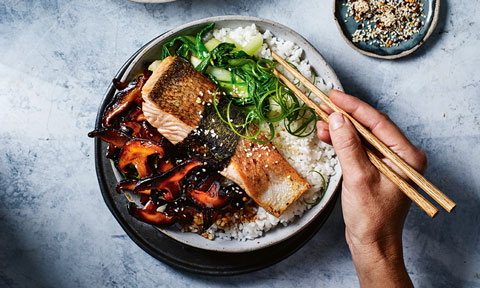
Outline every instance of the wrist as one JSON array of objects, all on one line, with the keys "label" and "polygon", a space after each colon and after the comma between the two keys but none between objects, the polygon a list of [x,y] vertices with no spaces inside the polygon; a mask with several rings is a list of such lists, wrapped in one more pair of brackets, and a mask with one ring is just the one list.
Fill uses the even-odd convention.
[{"label": "wrist", "polygon": [[403,260],[403,253],[401,235],[396,236],[394,235],[386,235],[382,237],[377,237],[373,239],[359,239],[353,236],[346,229],[346,237],[349,248],[352,254],[352,257],[357,258],[360,262],[360,260],[366,264],[379,262],[380,261],[393,261],[399,258]]},{"label": "wrist", "polygon": [[359,241],[350,235],[346,230],[346,237],[359,278],[361,286],[370,287],[411,287],[413,286],[406,270],[403,258],[403,253],[401,235],[396,236],[392,235],[385,236],[381,238],[366,242]]}]

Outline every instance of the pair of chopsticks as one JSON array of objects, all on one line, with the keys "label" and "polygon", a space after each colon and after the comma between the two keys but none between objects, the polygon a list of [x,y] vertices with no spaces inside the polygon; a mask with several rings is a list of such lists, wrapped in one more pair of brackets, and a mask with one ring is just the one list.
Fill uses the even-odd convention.
[{"label": "pair of chopsticks", "polygon": [[[272,51],[272,56],[280,64],[307,88],[332,110],[341,113],[350,120],[361,136],[396,166],[415,183],[447,211],[451,213],[456,204],[419,173],[396,154],[392,151],[371,132],[346,112],[334,104],[327,95],[326,95],[299,72],[278,55]],[[432,218],[438,213],[438,209],[388,166],[372,151],[365,147],[366,154],[374,166],[399,188],[402,192],[414,202]],[[308,106],[313,109],[318,116],[328,124],[328,114],[324,111],[295,85],[286,77],[275,69],[275,73],[284,84],[289,88]]]}]

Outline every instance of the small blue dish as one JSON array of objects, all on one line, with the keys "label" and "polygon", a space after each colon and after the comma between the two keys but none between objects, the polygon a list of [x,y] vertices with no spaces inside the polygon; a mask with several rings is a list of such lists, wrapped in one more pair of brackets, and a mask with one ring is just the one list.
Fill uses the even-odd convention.
[{"label": "small blue dish", "polygon": [[345,4],[349,1],[347,0],[334,0],[334,17],[338,28],[346,42],[353,48],[363,54],[373,57],[385,59],[396,59],[407,55],[413,52],[425,42],[432,33],[438,21],[439,10],[440,6],[440,0],[421,0],[425,16],[423,20],[423,24],[419,32],[415,34],[408,40],[400,42],[398,46],[382,47],[376,44],[372,45],[365,42],[353,42],[352,37],[361,22],[357,22],[353,17],[347,16],[348,8]]}]

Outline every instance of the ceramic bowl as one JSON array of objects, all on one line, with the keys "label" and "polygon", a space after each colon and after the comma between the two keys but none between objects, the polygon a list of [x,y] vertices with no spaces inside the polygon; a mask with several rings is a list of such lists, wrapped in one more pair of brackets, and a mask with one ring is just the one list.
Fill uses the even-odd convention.
[{"label": "ceramic bowl", "polygon": [[440,0],[420,0],[424,4],[423,8],[426,16],[423,25],[418,33],[413,35],[411,39],[402,42],[397,46],[385,47],[381,47],[374,45],[368,45],[364,42],[353,43],[352,36],[357,29],[359,23],[355,21],[352,17],[346,17],[348,10],[344,4],[349,0],[334,0],[333,2],[334,18],[341,35],[350,47],[359,52],[368,56],[385,59],[394,59],[403,57],[413,52],[417,49],[427,40],[434,30],[438,21],[440,5]]},{"label": "ceramic bowl", "polygon": [[[342,90],[340,82],[332,69],[316,49],[296,32],[280,24],[264,19],[242,16],[219,16],[199,20],[183,25],[157,37],[141,51],[128,67],[121,80],[128,81],[143,71],[152,62],[160,58],[162,44],[179,35],[193,35],[208,23],[215,22],[216,28],[245,26],[255,24],[261,32],[269,30],[276,36],[292,41],[304,49],[304,56],[309,60],[314,71],[328,83],[332,83],[334,88]],[[294,222],[286,226],[280,225],[267,233],[262,237],[252,240],[243,241],[218,239],[212,241],[194,233],[182,233],[176,226],[160,229],[159,233],[163,233],[184,244],[198,248],[215,251],[235,253],[246,252],[264,248],[287,239],[300,231],[315,219],[322,211],[333,197],[341,180],[341,173],[340,164],[335,167],[336,174],[330,178],[329,184],[325,195],[319,204],[309,210],[301,217],[297,217]],[[122,179],[112,164],[112,169],[116,172],[117,180]]]}]

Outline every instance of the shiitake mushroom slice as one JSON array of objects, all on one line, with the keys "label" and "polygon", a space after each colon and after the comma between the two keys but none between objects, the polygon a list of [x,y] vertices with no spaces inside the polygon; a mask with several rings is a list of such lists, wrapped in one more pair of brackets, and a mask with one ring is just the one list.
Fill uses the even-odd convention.
[{"label": "shiitake mushroom slice", "polygon": [[119,130],[114,129],[110,128],[100,128],[102,129],[95,130],[88,133],[88,137],[92,138],[97,137],[104,141],[113,145],[118,148],[123,148],[124,146],[131,138],[129,135]]},{"label": "shiitake mushroom slice", "polygon": [[183,195],[182,194],[181,180],[193,169],[200,166],[204,166],[202,162],[198,160],[190,160],[162,174],[154,176],[139,180],[137,184],[132,191],[134,193],[137,191],[150,189],[154,193],[161,193],[163,197],[166,201],[171,202],[176,200]]},{"label": "shiitake mushroom slice", "polygon": [[102,119],[102,121],[105,127],[112,127],[115,118],[124,112],[130,107],[132,103],[137,103],[137,105],[140,105],[142,101],[141,92],[143,86],[147,80],[148,76],[143,75],[130,82],[127,87],[123,90],[119,91],[115,96],[106,109]]},{"label": "shiitake mushroom slice", "polygon": [[143,178],[151,174],[151,170],[148,164],[148,157],[151,155],[157,154],[159,158],[163,158],[165,154],[164,147],[157,143],[148,140],[142,139],[132,139],[124,145],[120,153],[118,164],[119,169],[124,173],[129,173],[129,164],[132,164],[135,168],[138,174],[139,178]]},{"label": "shiitake mushroom slice", "polygon": [[139,208],[135,203],[129,202],[127,207],[130,214],[131,215],[140,221],[148,223],[152,225],[161,227],[170,225],[174,223],[176,216],[168,214],[163,212],[157,211],[158,207],[151,201],[148,201],[144,207],[145,208]]}]

